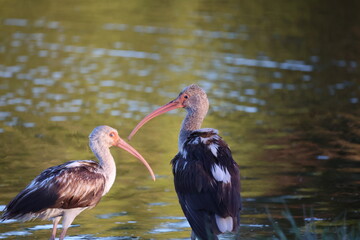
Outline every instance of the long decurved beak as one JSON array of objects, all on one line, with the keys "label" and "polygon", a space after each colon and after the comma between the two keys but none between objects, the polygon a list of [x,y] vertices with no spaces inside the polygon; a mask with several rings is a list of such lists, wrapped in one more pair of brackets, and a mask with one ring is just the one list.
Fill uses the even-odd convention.
[{"label": "long decurved beak", "polygon": [[116,142],[115,146],[116,146],[125,150],[140,160],[146,167],[150,173],[152,177],[152,178],[155,182],[156,178],[155,175],[152,169],[145,159],[143,158],[141,154],[136,151],[132,146],[127,143],[122,139],[119,136],[119,138]]},{"label": "long decurved beak", "polygon": [[170,102],[155,110],[144,118],[144,119],[140,121],[137,125],[132,131],[128,137],[129,140],[133,137],[140,128],[146,123],[157,116],[177,108],[181,108],[184,107],[178,99],[174,99],[176,100],[170,101]]}]

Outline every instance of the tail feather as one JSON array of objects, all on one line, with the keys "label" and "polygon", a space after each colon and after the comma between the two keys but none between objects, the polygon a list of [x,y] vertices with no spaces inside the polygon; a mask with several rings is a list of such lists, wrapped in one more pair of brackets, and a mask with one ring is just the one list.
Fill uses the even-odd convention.
[{"label": "tail feather", "polygon": [[194,233],[198,239],[203,240],[218,240],[217,234],[219,234],[217,227],[214,227],[216,224],[213,219],[208,212],[204,211],[195,211],[197,212],[190,211],[186,211],[185,214]]}]

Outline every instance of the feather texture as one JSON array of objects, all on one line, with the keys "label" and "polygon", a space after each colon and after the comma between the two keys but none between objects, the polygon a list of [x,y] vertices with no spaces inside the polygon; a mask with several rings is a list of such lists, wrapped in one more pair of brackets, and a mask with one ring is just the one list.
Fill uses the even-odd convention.
[{"label": "feather texture", "polygon": [[25,221],[35,218],[47,219],[56,217],[62,215],[62,209],[83,208],[94,207],[99,202],[104,191],[105,181],[104,175],[98,172],[98,163],[93,161],[85,161],[71,161],[57,166],[51,167],[45,170],[39,175],[22,191],[7,205],[2,219],[7,219],[14,218]]},{"label": "feather texture", "polygon": [[[228,231],[237,231],[239,225],[241,205],[239,168],[237,164],[233,159],[230,149],[217,133],[216,129],[200,129],[192,132],[185,142],[183,143],[181,151],[172,160],[175,188],[178,195],[179,201],[184,213],[197,237],[201,239],[218,239],[216,235]],[[216,146],[216,154],[214,154],[214,146]],[[186,152],[186,158],[184,158],[184,152]]]}]

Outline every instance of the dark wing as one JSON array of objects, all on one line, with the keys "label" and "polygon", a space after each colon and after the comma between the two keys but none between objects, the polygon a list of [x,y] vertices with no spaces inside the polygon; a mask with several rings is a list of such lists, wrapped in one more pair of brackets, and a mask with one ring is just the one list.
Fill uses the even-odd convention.
[{"label": "dark wing", "polygon": [[58,166],[51,167],[45,170],[39,175],[23,190],[8,204],[2,217],[3,219],[20,218],[26,214],[31,213],[38,213],[49,208],[60,208],[65,209],[83,207],[95,206],[100,200],[104,190],[105,184],[105,179],[103,175],[98,172],[98,163],[91,161],[71,161]]},{"label": "dark wing", "polygon": [[197,237],[201,239],[217,239],[216,235],[222,232],[216,221],[216,216],[223,218],[231,217],[233,224],[231,231],[236,231],[239,227],[241,204],[239,167],[233,159],[230,150],[227,145],[217,134],[214,130],[210,129],[194,131],[184,144],[181,150],[172,161],[175,186],[182,209]]}]

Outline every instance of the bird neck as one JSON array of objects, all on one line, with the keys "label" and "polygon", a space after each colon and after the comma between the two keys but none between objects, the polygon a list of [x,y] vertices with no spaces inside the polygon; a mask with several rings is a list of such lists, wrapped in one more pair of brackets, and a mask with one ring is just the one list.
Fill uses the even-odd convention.
[{"label": "bird neck", "polygon": [[191,133],[195,130],[200,129],[203,121],[207,113],[207,109],[203,110],[199,109],[195,110],[196,111],[190,109],[189,111],[187,108],[187,114],[182,123],[181,129],[179,134],[178,147],[180,152],[181,149],[183,144]]},{"label": "bird neck", "polygon": [[115,180],[116,174],[116,167],[114,159],[110,151],[109,147],[105,146],[97,141],[94,141],[90,142],[90,147],[99,162],[99,166],[100,166],[99,170],[102,171],[106,179],[104,194],[108,192],[113,184]]}]

